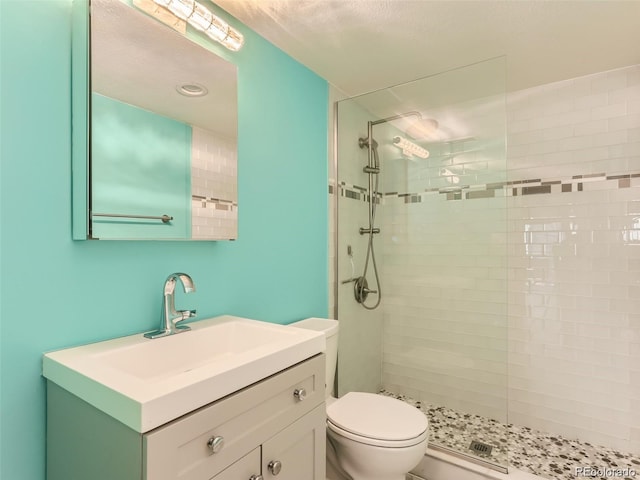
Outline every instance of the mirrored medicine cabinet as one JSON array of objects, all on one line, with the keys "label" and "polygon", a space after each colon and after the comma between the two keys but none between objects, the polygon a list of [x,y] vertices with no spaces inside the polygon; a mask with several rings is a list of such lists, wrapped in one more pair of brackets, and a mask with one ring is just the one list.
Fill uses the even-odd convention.
[{"label": "mirrored medicine cabinet", "polygon": [[75,0],[73,6],[72,82],[73,86],[73,239],[146,240],[228,240],[237,238],[237,67],[189,38],[184,23],[150,0],[90,0]]}]

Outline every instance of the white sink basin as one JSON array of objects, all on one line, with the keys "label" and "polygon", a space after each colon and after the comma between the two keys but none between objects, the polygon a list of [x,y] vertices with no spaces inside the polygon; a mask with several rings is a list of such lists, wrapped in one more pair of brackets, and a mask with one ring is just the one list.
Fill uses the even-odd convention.
[{"label": "white sink basin", "polygon": [[43,357],[43,376],[137,431],[143,433],[306,359],[325,350],[325,337],[323,333],[241,318],[228,315],[190,323],[191,331],[167,337],[150,340],[140,334],[48,353]]}]

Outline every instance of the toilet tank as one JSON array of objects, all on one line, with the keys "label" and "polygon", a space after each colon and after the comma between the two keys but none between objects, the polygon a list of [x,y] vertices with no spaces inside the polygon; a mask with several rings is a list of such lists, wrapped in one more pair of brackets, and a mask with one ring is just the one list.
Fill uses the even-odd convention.
[{"label": "toilet tank", "polygon": [[338,343],[338,336],[339,324],[337,320],[320,318],[310,318],[289,324],[289,326],[324,332],[326,337],[326,367],[325,390],[325,398],[333,397],[333,390],[337,363]]}]

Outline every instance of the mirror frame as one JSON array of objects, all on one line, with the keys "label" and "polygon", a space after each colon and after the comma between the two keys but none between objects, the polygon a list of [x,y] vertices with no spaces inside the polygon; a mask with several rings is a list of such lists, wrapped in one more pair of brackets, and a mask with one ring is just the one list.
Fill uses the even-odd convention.
[{"label": "mirror frame", "polygon": [[89,73],[90,68],[89,37],[89,5],[88,1],[73,0],[72,5],[71,71],[72,103],[72,210],[72,239],[77,240],[89,240],[89,215],[90,173],[89,168],[90,140],[89,103],[90,90]]}]

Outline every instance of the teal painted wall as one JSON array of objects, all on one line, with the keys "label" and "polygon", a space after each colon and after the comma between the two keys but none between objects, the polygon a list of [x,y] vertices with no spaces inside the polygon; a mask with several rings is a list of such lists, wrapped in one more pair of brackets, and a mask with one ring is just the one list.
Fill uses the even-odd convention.
[{"label": "teal painted wall", "polygon": [[199,291],[176,297],[178,308],[197,308],[200,318],[227,313],[282,323],[309,316],[327,316],[327,83],[238,22],[230,21],[245,34],[246,46],[237,54],[223,53],[239,67],[239,239],[234,242],[71,241],[70,0],[0,0],[0,87],[1,91],[0,186],[0,403],[0,477],[4,480],[43,480],[45,476],[45,390],[41,372],[41,354],[45,351],[154,329],[159,321],[162,285],[167,274],[182,270],[192,275]]},{"label": "teal painted wall", "polygon": [[91,133],[92,149],[92,212],[155,216],[168,215],[173,217],[172,221],[166,224],[159,221],[102,217],[93,217],[93,237],[103,239],[145,239],[155,238],[170,239],[191,238],[191,127],[186,124],[93,92]]}]

